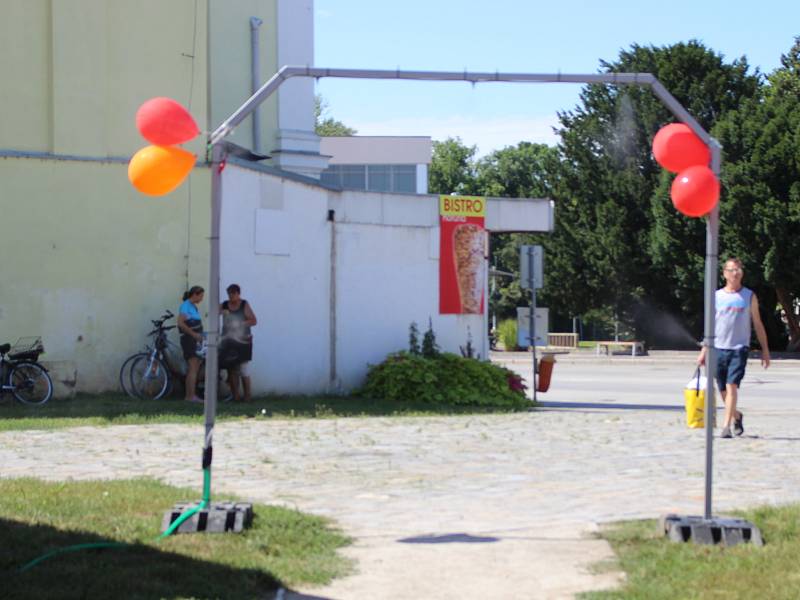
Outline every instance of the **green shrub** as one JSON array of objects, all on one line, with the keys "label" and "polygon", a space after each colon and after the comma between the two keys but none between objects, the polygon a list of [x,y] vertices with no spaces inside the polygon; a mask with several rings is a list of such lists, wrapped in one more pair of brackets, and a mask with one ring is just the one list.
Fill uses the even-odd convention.
[{"label": "green shrub", "polygon": [[421,353],[419,341],[419,333],[416,322],[412,322],[409,327],[409,353],[413,355],[420,355]]},{"label": "green shrub", "polygon": [[384,399],[393,401],[435,404],[493,406],[511,408],[523,408],[530,405],[519,377],[509,370],[491,363],[462,357],[451,353],[439,353],[433,358],[426,358],[405,352],[398,352],[389,355],[382,363],[370,367],[365,384],[357,393],[362,396]]},{"label": "green shrub", "polygon": [[435,334],[432,327],[432,320],[429,316],[429,326],[423,337],[421,349],[421,353],[423,357],[431,359],[436,358],[439,354],[439,347],[436,341]]},{"label": "green shrub", "polygon": [[506,351],[516,350],[518,337],[517,332],[517,321],[514,319],[508,319],[501,322],[498,327],[498,337],[503,346]]}]

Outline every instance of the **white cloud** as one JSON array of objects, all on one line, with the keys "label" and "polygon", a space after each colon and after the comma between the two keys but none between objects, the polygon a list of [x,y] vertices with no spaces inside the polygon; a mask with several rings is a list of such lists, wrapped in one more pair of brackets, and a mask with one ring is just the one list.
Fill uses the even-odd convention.
[{"label": "white cloud", "polygon": [[543,117],[510,116],[494,118],[482,118],[475,116],[454,115],[440,119],[429,117],[412,118],[408,117],[375,121],[367,121],[347,120],[347,124],[356,129],[359,135],[383,135],[430,136],[435,140],[443,140],[449,137],[459,137],[465,145],[478,147],[478,156],[483,156],[495,150],[515,145],[522,141],[555,145],[558,140],[552,129],[557,123],[557,116]]}]

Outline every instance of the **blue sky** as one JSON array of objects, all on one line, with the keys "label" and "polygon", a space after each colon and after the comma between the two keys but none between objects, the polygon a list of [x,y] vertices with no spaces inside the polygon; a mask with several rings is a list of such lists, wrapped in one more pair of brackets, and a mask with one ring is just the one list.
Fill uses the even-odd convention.
[{"label": "blue sky", "polygon": [[[596,73],[601,59],[611,62],[634,43],[660,46],[697,38],[730,61],[745,54],[750,65],[768,73],[776,68],[800,31],[800,0],[737,1],[733,0],[662,0],[658,2],[625,0],[552,2],[533,0],[406,0],[400,3],[375,0],[315,0],[315,66],[325,67],[376,68],[422,70]],[[547,143],[556,142],[550,128],[556,123],[556,111],[572,109],[578,102],[579,84],[485,84],[321,79],[316,86],[327,102],[329,115],[357,129],[359,135],[429,135],[436,139],[459,136],[467,144],[479,146],[479,155],[523,140]]]}]

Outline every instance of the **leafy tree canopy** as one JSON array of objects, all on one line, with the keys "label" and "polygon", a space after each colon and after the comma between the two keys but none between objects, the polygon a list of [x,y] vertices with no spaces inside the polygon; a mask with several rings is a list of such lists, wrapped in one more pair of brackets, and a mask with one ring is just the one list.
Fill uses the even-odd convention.
[{"label": "leafy tree canopy", "polygon": [[328,105],[321,95],[317,94],[315,97],[315,133],[322,137],[345,136],[352,136],[356,134],[356,130],[333,118],[328,115]]},{"label": "leafy tree canopy", "polygon": [[[554,148],[523,142],[476,160],[474,147],[467,147],[457,138],[435,143],[429,188],[432,193],[460,193],[509,197],[551,197],[555,202],[555,231],[549,235],[509,234],[492,236],[492,262],[500,270],[517,273],[519,245],[537,243],[545,247],[545,285],[538,298],[562,323],[572,316],[595,315],[599,320],[617,317],[650,343],[688,344],[702,336],[704,266],[706,235],[705,220],[684,217],[671,206],[670,187],[674,177],[655,163],[650,152],[653,136],[663,125],[676,120],[649,89],[634,86],[586,85],[575,108],[559,114],[559,145]],[[757,290],[772,348],[782,348],[784,330],[775,307],[793,308],[800,297],[800,270],[794,268],[800,247],[800,77],[800,36],[774,72],[766,76],[750,68],[745,57],[728,61],[696,40],[662,47],[634,45],[621,51],[616,61],[600,63],[602,72],[650,72],[723,146],[720,254],[739,256],[745,263],[747,285]],[[515,308],[528,303],[515,280],[497,279],[489,302],[499,318],[515,316]],[[800,324],[789,314],[791,339],[800,345]]]},{"label": "leafy tree canopy", "polygon": [[474,182],[474,166],[472,162],[477,150],[476,146],[466,147],[459,138],[448,138],[444,141],[433,141],[432,161],[429,167],[429,192],[435,194],[448,194],[455,193],[460,194],[471,193]]}]

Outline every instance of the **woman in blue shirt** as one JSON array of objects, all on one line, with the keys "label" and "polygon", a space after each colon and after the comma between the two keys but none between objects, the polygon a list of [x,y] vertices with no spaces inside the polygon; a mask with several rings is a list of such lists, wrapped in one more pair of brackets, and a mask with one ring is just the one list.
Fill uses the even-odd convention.
[{"label": "woman in blue shirt", "polygon": [[202,402],[204,401],[195,395],[198,372],[201,360],[197,353],[198,348],[202,346],[203,330],[201,316],[197,306],[202,302],[204,295],[204,289],[200,286],[193,286],[183,295],[183,302],[180,307],[177,322],[180,333],[180,339],[183,355],[187,363],[187,372],[185,382],[185,400],[192,402]]}]

